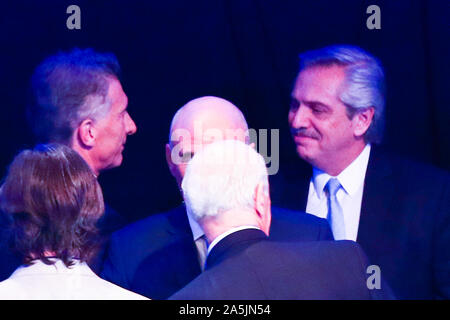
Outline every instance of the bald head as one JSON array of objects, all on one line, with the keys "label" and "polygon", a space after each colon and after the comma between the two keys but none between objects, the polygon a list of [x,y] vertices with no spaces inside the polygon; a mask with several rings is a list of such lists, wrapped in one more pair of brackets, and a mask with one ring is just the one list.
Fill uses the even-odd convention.
[{"label": "bald head", "polygon": [[186,168],[187,162],[192,158],[193,154],[202,148],[206,144],[221,140],[238,140],[247,143],[249,142],[248,126],[242,113],[238,108],[228,101],[219,97],[207,96],[192,100],[178,110],[175,115],[172,121],[170,131],[169,143],[166,147],[166,157],[170,170],[180,186]]},{"label": "bald head", "polygon": [[170,131],[170,139],[175,130],[182,129],[188,130],[193,135],[199,132],[199,128],[195,126],[201,126],[205,130],[211,129],[213,130],[217,129],[223,132],[235,129],[240,129],[244,131],[249,130],[245,119],[242,113],[237,107],[227,100],[218,97],[210,96],[205,96],[190,101],[178,110],[172,120]]}]

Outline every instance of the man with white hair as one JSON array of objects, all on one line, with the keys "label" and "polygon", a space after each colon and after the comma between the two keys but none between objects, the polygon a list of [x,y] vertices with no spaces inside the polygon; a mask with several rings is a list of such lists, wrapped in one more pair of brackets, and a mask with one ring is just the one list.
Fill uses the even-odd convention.
[{"label": "man with white hair", "polygon": [[[183,204],[169,211],[152,215],[120,230],[111,237],[108,253],[101,276],[123,287],[153,299],[165,299],[183,287],[201,273],[204,266],[207,245],[203,231]],[[192,100],[177,111],[171,123],[169,141],[165,147],[167,163],[170,171],[180,189],[187,165],[192,156],[206,145],[219,140],[238,140],[249,144],[248,126],[242,112],[230,102],[221,98],[208,96]],[[284,241],[301,241],[332,240],[332,235],[326,220],[299,212],[273,208],[274,217],[271,229],[271,238]]]},{"label": "man with white hair", "polygon": [[225,140],[210,144],[194,155],[187,168],[182,184],[182,188],[186,204],[192,215],[204,231],[209,243],[206,267],[206,271],[170,298],[183,300],[250,299],[373,299],[390,298],[382,289],[369,290],[366,284],[366,270],[365,255],[356,243],[351,241],[325,242],[280,243],[268,240],[271,221],[271,206],[267,171],[263,158],[250,146],[239,141]]},{"label": "man with white hair", "polygon": [[298,155],[312,166],[304,170],[301,161],[290,168],[280,168],[281,174],[271,181],[276,186],[273,201],[293,209],[302,210],[317,216],[328,219],[336,240],[344,239],[357,241],[367,254],[372,263],[380,266],[381,274],[391,285],[397,297],[407,299],[450,298],[450,214],[450,180],[448,172],[394,155],[374,145],[382,141],[385,107],[385,87],[384,72],[380,62],[369,53],[355,46],[332,46],[302,53],[300,69],[291,94],[291,103],[288,118]]}]

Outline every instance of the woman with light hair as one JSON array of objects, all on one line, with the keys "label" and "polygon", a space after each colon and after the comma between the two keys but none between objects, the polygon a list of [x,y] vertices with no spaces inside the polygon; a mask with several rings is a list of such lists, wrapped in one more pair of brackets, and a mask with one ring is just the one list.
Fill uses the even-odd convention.
[{"label": "woman with light hair", "polygon": [[13,161],[0,191],[0,207],[10,221],[9,240],[12,249],[23,258],[23,264],[6,280],[0,283],[0,299],[146,299],[141,296],[126,290],[99,278],[88,266],[86,262],[94,255],[98,245],[97,221],[103,215],[104,207],[102,192],[95,176],[87,164],[75,151],[63,145],[56,144],[39,145],[33,150],[23,150]]}]

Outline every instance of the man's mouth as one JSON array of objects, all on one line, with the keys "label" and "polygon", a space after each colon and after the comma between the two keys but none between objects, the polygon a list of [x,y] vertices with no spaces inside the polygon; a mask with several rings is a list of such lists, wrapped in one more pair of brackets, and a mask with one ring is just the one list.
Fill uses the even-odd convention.
[{"label": "man's mouth", "polygon": [[318,135],[314,132],[307,132],[293,129],[291,132],[295,141],[299,141],[306,139],[312,139],[317,140],[319,139]]}]

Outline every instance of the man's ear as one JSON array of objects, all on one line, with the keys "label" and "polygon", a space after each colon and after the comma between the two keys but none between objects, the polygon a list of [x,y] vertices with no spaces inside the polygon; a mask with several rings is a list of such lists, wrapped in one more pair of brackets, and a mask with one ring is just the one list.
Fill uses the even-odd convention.
[{"label": "man's ear", "polygon": [[172,150],[169,144],[166,144],[165,147],[165,151],[166,161],[169,168],[169,170],[171,174],[177,181],[177,183],[180,183],[179,171],[177,165],[173,162],[172,157]]},{"label": "man's ear", "polygon": [[95,144],[96,137],[97,133],[97,131],[92,120],[90,119],[84,119],[79,126],[77,131],[78,139],[82,144],[89,147],[93,147]]},{"label": "man's ear", "polygon": [[172,150],[171,149],[170,145],[167,143],[165,146],[165,151],[166,161],[168,165],[170,171],[173,176],[174,174],[174,172],[173,171],[175,166],[172,160],[171,155]]},{"label": "man's ear", "polygon": [[370,107],[365,109],[365,110],[361,112],[357,112],[354,116],[352,120],[354,124],[354,134],[356,137],[360,137],[364,135],[366,133],[372,122],[374,114],[374,107]]},{"label": "man's ear", "polygon": [[254,201],[255,205],[255,211],[258,216],[259,226],[268,236],[271,222],[271,204],[268,187],[264,182],[259,182],[255,189]]}]

